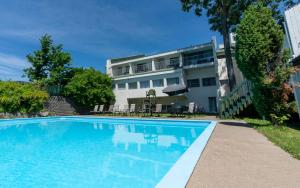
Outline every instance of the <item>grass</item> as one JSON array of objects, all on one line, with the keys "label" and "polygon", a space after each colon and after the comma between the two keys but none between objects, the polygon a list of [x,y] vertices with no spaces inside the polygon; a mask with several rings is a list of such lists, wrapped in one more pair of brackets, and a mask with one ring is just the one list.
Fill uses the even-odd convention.
[{"label": "grass", "polygon": [[253,126],[256,130],[264,135],[272,142],[280,147],[284,150],[291,154],[294,157],[300,160],[300,126],[293,125],[287,126],[279,126],[277,127],[272,125],[269,121],[256,119],[248,119],[248,118],[244,120],[249,124]]}]

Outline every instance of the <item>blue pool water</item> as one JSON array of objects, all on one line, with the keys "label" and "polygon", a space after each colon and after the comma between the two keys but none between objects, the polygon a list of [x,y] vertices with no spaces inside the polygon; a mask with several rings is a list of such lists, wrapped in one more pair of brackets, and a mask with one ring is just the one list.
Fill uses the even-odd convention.
[{"label": "blue pool water", "polygon": [[0,187],[11,188],[20,187],[49,187],[70,188],[81,187],[87,188],[91,187],[106,188],[152,188],[158,183],[180,157],[206,128],[211,122],[188,121],[149,120],[100,118],[84,118],[75,117],[71,118],[58,118],[7,120],[0,121]]}]

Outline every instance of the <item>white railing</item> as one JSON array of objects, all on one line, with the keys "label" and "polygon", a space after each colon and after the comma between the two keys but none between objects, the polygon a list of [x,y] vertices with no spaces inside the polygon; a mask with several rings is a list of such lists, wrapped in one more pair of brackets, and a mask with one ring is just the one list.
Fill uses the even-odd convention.
[{"label": "white railing", "polygon": [[146,64],[142,64],[134,65],[132,67],[132,71],[134,74],[137,73],[148,72],[152,71],[152,64],[150,63],[144,63]]},{"label": "white railing", "polygon": [[155,61],[155,69],[158,70],[173,68],[179,68],[180,66],[179,59],[177,60],[173,60],[167,59],[169,60]]},{"label": "white railing", "polygon": [[123,67],[121,68],[113,68],[113,76],[117,76],[128,75],[129,73],[129,67]]}]

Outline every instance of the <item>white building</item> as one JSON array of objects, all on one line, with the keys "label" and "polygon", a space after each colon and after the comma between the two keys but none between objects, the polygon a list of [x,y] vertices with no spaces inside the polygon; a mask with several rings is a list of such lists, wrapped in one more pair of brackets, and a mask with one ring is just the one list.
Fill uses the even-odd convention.
[{"label": "white building", "polygon": [[284,12],[285,23],[286,37],[287,35],[288,46],[291,50],[294,59],[295,58],[299,56],[300,56],[300,4],[299,4],[290,8]]},{"label": "white building", "polygon": [[[224,53],[216,51],[216,44],[214,40],[210,42],[189,47],[148,56],[142,55],[107,60],[106,70],[108,75],[113,78],[114,83],[113,86],[116,99],[115,104],[121,108],[125,105],[135,104],[140,108],[146,95],[146,91],[152,88],[156,90],[157,103],[163,104],[163,110],[165,110],[173,103],[180,105],[188,105],[189,102],[194,102],[198,108],[206,112],[215,113],[218,111],[218,103],[220,96],[224,96],[228,90],[228,79]],[[162,91],[169,90],[179,90],[188,88],[187,92],[178,95],[170,96]]]}]

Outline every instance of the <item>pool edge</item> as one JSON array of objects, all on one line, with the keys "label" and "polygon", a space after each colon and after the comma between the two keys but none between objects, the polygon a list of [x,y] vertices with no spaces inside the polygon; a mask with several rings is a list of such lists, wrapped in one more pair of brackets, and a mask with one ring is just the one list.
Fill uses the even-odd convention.
[{"label": "pool edge", "polygon": [[218,123],[214,121],[211,121],[211,122],[205,130],[184,153],[176,162],[163,178],[160,181],[156,186],[155,188],[184,188],[189,180],[190,176],[192,175],[193,171],[205,148],[213,132],[215,127]]}]

